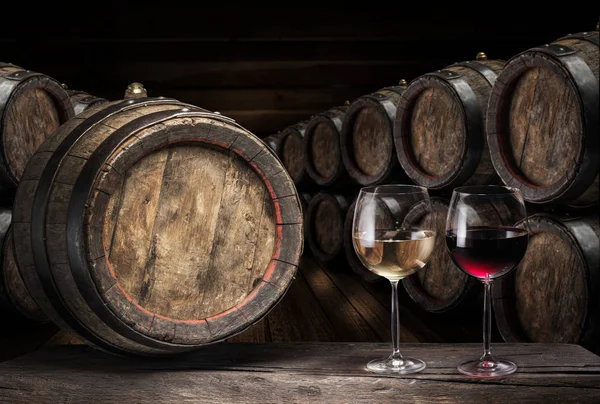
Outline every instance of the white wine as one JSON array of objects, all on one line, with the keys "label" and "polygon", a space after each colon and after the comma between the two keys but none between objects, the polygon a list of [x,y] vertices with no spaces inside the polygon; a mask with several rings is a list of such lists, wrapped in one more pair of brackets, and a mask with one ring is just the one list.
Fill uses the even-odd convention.
[{"label": "white wine", "polygon": [[399,280],[412,274],[427,264],[433,252],[436,234],[434,231],[397,230],[391,231],[386,230],[382,231],[376,231],[374,235],[363,233],[355,233],[353,238],[355,250],[362,263],[371,271],[390,280]]}]

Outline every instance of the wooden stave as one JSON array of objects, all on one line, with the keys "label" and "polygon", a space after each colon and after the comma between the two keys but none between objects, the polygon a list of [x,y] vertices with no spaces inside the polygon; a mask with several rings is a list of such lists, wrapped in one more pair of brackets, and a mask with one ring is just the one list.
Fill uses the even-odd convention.
[{"label": "wooden stave", "polygon": [[[584,322],[581,326],[582,333],[577,341],[572,342],[597,352],[600,348],[600,300],[598,296],[598,288],[600,284],[600,250],[598,249],[600,233],[597,216],[575,216],[538,213],[528,217],[530,236],[539,231],[548,231],[558,235],[562,239],[572,242],[578,257],[587,267],[581,268],[584,272],[584,278],[588,280],[587,285],[588,303],[584,318]],[[505,342],[532,342],[519,322],[514,304],[515,297],[513,288],[515,272],[520,268],[518,267],[510,273],[496,280],[492,285],[492,304],[497,327]]]},{"label": "wooden stave", "polygon": [[[448,264],[452,266],[458,271],[457,275],[463,277],[462,288],[447,301],[442,301],[431,296],[420,284],[418,277],[418,273],[413,274],[403,279],[402,284],[410,298],[424,310],[433,313],[440,313],[457,312],[464,309],[468,311],[474,307],[479,308],[481,305],[481,287],[478,281],[473,277],[466,275],[461,269],[454,265],[447,252],[448,251],[444,251],[448,260]],[[418,205],[409,211],[404,219],[408,223],[420,219],[423,213]],[[431,200],[434,210],[436,206],[441,209],[448,208],[450,203],[450,199],[439,197],[432,197]],[[436,236],[440,238],[445,237],[445,232]],[[426,268],[421,269],[421,271],[425,270]]]},{"label": "wooden stave", "polygon": [[[14,100],[14,95],[30,88],[42,88],[38,85],[43,82],[43,88],[52,98],[58,110],[61,120],[61,124],[64,123],[74,116],[74,112],[69,100],[69,96],[57,80],[44,74],[30,71],[19,66],[8,63],[0,63],[0,86],[3,90],[0,93],[0,134],[3,134],[3,124],[4,114]],[[4,148],[3,142],[0,140],[0,191],[14,193],[18,185],[19,180],[7,165],[7,160]]]},{"label": "wooden stave", "polygon": [[87,109],[99,105],[104,104],[108,102],[106,99],[99,97],[94,96],[82,91],[74,90],[67,90],[74,111],[75,117]]},{"label": "wooden stave", "polygon": [[[397,105],[406,86],[394,86],[390,87],[385,87],[371,94],[364,95],[356,99],[348,106],[340,134],[340,144],[343,163],[349,175],[354,181],[362,186],[366,186],[377,185],[392,182],[404,182],[409,180],[399,163],[396,157],[396,153],[393,138],[393,133],[394,119],[396,115]],[[364,108],[373,108],[379,111],[381,115],[387,117],[390,129],[390,135],[392,138],[392,152],[390,156],[390,160],[385,170],[376,176],[369,176],[357,167],[350,151],[352,147],[352,130],[357,115]]]},{"label": "wooden stave", "polygon": [[[144,105],[154,103],[168,103],[180,105],[192,110],[192,111],[197,112],[201,111],[206,114],[206,110],[186,104],[180,103],[174,100],[168,100],[163,98],[165,97],[161,97],[158,99],[145,99],[137,100],[134,102],[112,103],[105,109],[108,109],[116,104],[117,104],[118,109],[131,104]],[[99,341],[92,335],[91,342],[89,336],[91,335],[84,335],[87,333],[84,331],[82,336],[86,337],[86,339],[96,346],[117,354],[129,354],[132,352],[127,352],[123,350],[119,349],[113,349],[113,347],[108,346],[104,346],[103,341]],[[65,324],[61,317],[53,313],[53,317],[58,320],[57,322],[64,328],[69,329],[73,328],[73,324]],[[100,113],[93,111],[90,113],[86,113],[88,118],[86,122],[92,120],[89,115],[95,116]],[[215,119],[226,119],[228,124],[232,124],[233,121],[227,118],[222,117],[218,117],[215,115]],[[167,344],[163,344],[167,346],[172,350],[174,348],[178,348],[182,347],[177,347],[177,344]],[[184,346],[181,351],[189,350],[190,346]],[[248,324],[245,328],[238,331],[238,332],[242,332],[246,328],[253,324]],[[78,333],[82,335],[81,329],[77,329]],[[92,124],[93,127],[95,125],[99,122],[95,121]],[[70,129],[67,130],[67,134],[71,134]],[[140,351],[136,351],[135,354],[140,354]],[[159,352],[147,352],[150,354]],[[259,154],[263,153],[262,148]],[[217,342],[219,341],[211,341],[211,343]],[[263,151],[268,152],[266,148]],[[273,158],[276,157],[272,154]],[[173,353],[171,352],[164,352],[167,353]],[[213,117],[212,113],[210,117]],[[51,312],[53,309],[51,307]],[[299,201],[298,204],[299,207]]]},{"label": "wooden stave", "polygon": [[[491,164],[486,138],[485,117],[487,96],[478,97],[468,80],[462,75],[450,70],[455,67],[471,69],[475,77],[482,78],[488,83],[491,90],[499,71],[498,65],[506,62],[500,59],[490,60],[485,59],[455,63],[436,71],[427,73],[411,81],[401,96],[394,120],[394,142],[397,157],[401,166],[406,174],[414,183],[435,191],[448,192],[459,185],[480,185],[495,184],[499,181],[495,172],[484,175],[482,179],[476,177],[480,167],[487,163]],[[449,92],[456,103],[460,106],[464,120],[466,144],[462,153],[460,163],[454,171],[439,177],[430,176],[419,169],[408,143],[410,132],[408,128],[414,103],[418,98],[422,91],[431,87],[442,88]]]},{"label": "wooden stave", "polygon": [[344,220],[344,235],[343,237],[345,254],[347,263],[348,263],[353,271],[363,280],[370,283],[379,282],[385,279],[385,278],[372,272],[362,264],[355,251],[354,247],[352,234],[353,232],[353,218],[356,204],[356,200],[354,200],[349,207]]},{"label": "wooden stave", "polygon": [[[313,256],[322,263],[336,262],[343,259],[344,254],[343,232],[345,216],[349,206],[347,198],[341,194],[324,191],[320,191],[311,198],[306,215],[305,227],[306,241]],[[339,216],[340,229],[342,233],[339,238],[340,244],[336,249],[334,253],[329,254],[321,250],[316,241],[316,237],[314,233],[313,217],[318,206],[323,201],[333,202]]]},{"label": "wooden stave", "polygon": [[[569,48],[556,43],[568,39],[576,39],[598,46],[598,31],[572,34],[559,38],[552,43],[532,48],[517,54],[508,60],[491,92],[486,115],[487,137],[494,166],[500,178],[505,184],[519,188],[525,200],[532,203],[559,205],[571,204],[575,209],[596,206],[598,202],[598,195],[593,203],[578,204],[578,200],[593,188],[598,188],[599,174],[598,131],[600,126],[598,115],[598,80],[578,52],[569,55]],[[569,183],[564,177],[551,186],[541,187],[531,184],[520,175],[520,170],[515,168],[511,157],[505,155],[502,150],[509,147],[504,140],[499,139],[504,131],[502,120],[509,96],[515,84],[529,67],[540,67],[563,70],[568,84],[578,96],[579,108],[582,112],[582,116],[586,133],[585,144],[579,152],[580,165],[576,167],[574,180]],[[549,189],[547,194],[538,195],[542,188]],[[542,54],[545,58],[536,56],[537,53]],[[579,77],[583,72],[586,77]]]},{"label": "wooden stave", "polygon": [[[344,165],[341,153],[341,144],[340,136],[345,115],[347,111],[348,107],[344,105],[332,108],[316,115],[311,118],[306,125],[302,143],[304,164],[307,173],[314,183],[321,187],[330,187],[334,185],[341,187],[350,183],[351,179]],[[321,124],[329,125],[337,135],[340,157],[336,169],[330,178],[326,178],[318,173],[313,160],[312,151],[312,144],[315,134],[316,127]]]}]

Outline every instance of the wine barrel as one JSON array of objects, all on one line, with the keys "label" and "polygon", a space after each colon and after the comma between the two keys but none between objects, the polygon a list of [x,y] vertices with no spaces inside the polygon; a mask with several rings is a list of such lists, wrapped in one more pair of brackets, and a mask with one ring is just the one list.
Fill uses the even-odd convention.
[{"label": "wine barrel", "polygon": [[73,117],[74,112],[67,93],[56,80],[40,73],[33,72],[12,64],[0,63],[0,190],[6,193],[14,191],[18,184],[28,161],[45,139],[51,135],[61,124]]},{"label": "wine barrel", "polygon": [[227,117],[171,99],[159,97],[123,100],[105,104],[104,108],[88,109],[64,125],[40,147],[27,166],[16,195],[13,227],[18,266],[28,289],[37,304],[51,320],[68,331],[73,331],[98,348],[120,355],[166,355],[186,351],[223,340],[239,333],[262,318],[283,296],[294,276],[302,249],[302,215],[294,184],[275,155],[259,139]]},{"label": "wine barrel", "polygon": [[265,144],[277,155],[279,156],[280,154],[281,137],[279,133],[278,134],[274,134],[266,137],[262,139]]},{"label": "wine barrel", "polygon": [[303,148],[304,166],[308,174],[316,184],[322,187],[326,187],[334,185],[342,186],[348,183],[349,177],[342,160],[340,145],[340,133],[347,106],[338,106],[318,114],[312,117],[307,124],[303,140]]},{"label": "wine barrel", "polygon": [[600,348],[600,243],[599,239],[600,233],[597,215],[586,217],[561,217],[545,214],[537,214],[528,219],[530,233],[528,250],[519,266],[509,274],[495,281],[493,285],[493,303],[497,327],[505,341],[569,343],[579,344],[597,353]]},{"label": "wine barrel", "polygon": [[446,220],[449,206],[449,202],[446,198],[431,197],[432,211],[424,209],[420,204],[412,208],[404,218],[405,225],[418,225],[426,220],[435,222],[436,239],[434,252],[426,266],[414,274],[403,279],[402,283],[410,298],[423,309],[429,312],[438,313],[447,312],[458,307],[463,303],[473,301],[481,292],[481,286],[478,281],[466,274],[453,263],[447,251],[445,242],[446,226]]},{"label": "wine barrel", "polygon": [[356,203],[355,200],[349,207],[345,217],[343,233],[343,242],[346,259],[351,268],[359,277],[368,282],[376,282],[386,279],[371,271],[363,265],[356,253],[353,241],[353,220]]},{"label": "wine barrel", "polygon": [[487,112],[487,136],[494,166],[503,182],[520,189],[525,200],[534,203],[569,203],[576,206],[592,205],[598,202],[598,177],[600,162],[598,134],[600,129],[598,116],[599,80],[599,32],[584,32],[563,37],[550,44],[530,49],[511,58],[501,72],[492,91]]},{"label": "wine barrel", "polygon": [[344,254],[344,243],[343,239],[344,223],[349,204],[347,198],[342,195],[322,191],[313,196],[309,204],[305,224],[306,240],[309,248],[314,257],[324,264],[342,258]]},{"label": "wine barrel", "polygon": [[3,313],[7,314],[14,319],[21,320],[27,320],[37,322],[46,322],[48,319],[35,303],[27,290],[18,268],[15,254],[12,228],[8,227],[4,240],[0,242],[0,303]]},{"label": "wine barrel", "polygon": [[504,65],[503,60],[488,60],[484,53],[479,53],[475,61],[467,61],[453,64],[435,72],[428,73],[410,82],[400,98],[394,124],[394,135],[397,157],[408,177],[417,184],[431,189],[449,191],[460,185],[482,185],[496,183],[498,179],[491,161],[485,133],[485,112],[489,95],[498,73]]},{"label": "wine barrel", "polygon": [[305,161],[303,153],[303,140],[308,119],[284,128],[280,133],[279,157],[296,186],[301,187],[309,186],[313,183],[306,170],[305,165]]},{"label": "wine barrel", "polygon": [[359,185],[366,186],[394,182],[405,182],[407,178],[399,164],[396,156],[393,133],[393,124],[396,113],[396,107],[407,84],[403,79],[398,86],[385,87],[371,94],[363,95],[352,102],[345,114],[340,134],[341,152],[344,165],[349,174]]},{"label": "wine barrel", "polygon": [[77,115],[89,108],[109,102],[106,99],[94,96],[82,91],[70,90],[67,89],[67,92],[74,110],[74,114]]}]

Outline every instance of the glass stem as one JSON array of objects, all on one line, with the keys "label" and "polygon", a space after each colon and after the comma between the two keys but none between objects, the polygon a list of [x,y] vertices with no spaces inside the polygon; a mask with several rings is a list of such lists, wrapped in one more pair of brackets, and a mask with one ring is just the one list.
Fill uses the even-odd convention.
[{"label": "glass stem", "polygon": [[491,353],[490,343],[491,337],[491,280],[484,280],[484,296],[483,319],[483,339],[484,351],[482,356],[480,360],[483,366],[487,367],[493,365],[494,359]]},{"label": "glass stem", "polygon": [[399,349],[400,343],[400,328],[399,317],[398,290],[398,280],[393,280],[395,281],[390,281],[392,286],[392,326],[391,330],[393,343],[393,352],[391,358],[395,360],[402,360],[402,356]]}]

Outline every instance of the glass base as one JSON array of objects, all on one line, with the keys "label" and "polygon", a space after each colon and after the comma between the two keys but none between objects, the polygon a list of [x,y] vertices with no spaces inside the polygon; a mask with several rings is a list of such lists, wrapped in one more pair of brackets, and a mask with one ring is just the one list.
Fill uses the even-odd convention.
[{"label": "glass base", "polygon": [[371,360],[366,366],[366,369],[374,373],[385,374],[410,374],[422,371],[426,366],[425,362],[418,359],[406,358],[398,359],[394,359],[390,357],[383,359]]},{"label": "glass base", "polygon": [[487,361],[477,360],[462,362],[457,368],[460,373],[470,376],[488,378],[505,376],[513,373],[517,370],[517,366],[511,361],[495,359],[494,361]]}]

